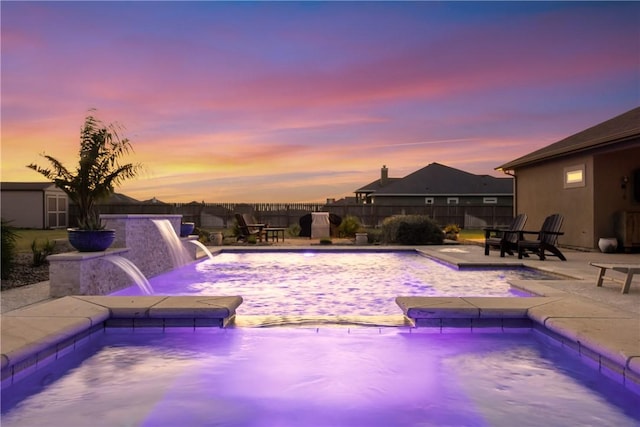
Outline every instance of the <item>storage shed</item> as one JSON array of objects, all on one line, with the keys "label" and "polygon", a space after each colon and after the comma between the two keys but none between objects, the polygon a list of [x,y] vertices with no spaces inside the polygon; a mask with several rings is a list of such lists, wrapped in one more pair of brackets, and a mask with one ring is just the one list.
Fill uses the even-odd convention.
[{"label": "storage shed", "polygon": [[68,196],[51,182],[0,182],[1,196],[0,207],[2,219],[10,221],[10,226],[21,228],[48,229],[53,228],[68,228]]}]

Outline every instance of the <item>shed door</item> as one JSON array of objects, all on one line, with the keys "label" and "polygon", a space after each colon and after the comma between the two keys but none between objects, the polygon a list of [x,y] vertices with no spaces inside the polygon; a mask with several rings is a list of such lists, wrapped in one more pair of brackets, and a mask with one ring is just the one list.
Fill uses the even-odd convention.
[{"label": "shed door", "polygon": [[67,199],[65,195],[47,195],[47,210],[46,215],[47,221],[46,228],[63,228],[67,227]]}]

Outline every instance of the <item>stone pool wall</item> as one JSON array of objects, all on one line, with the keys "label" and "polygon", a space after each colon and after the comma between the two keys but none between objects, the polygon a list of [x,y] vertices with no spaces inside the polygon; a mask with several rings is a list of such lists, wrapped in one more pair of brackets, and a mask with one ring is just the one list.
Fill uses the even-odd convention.
[{"label": "stone pool wall", "polygon": [[[174,265],[170,247],[161,234],[153,220],[168,220],[179,237],[182,215],[101,215],[104,225],[108,228],[117,230],[115,240],[111,248],[103,252],[72,252],[48,256],[49,263],[51,296],[58,297],[69,295],[104,295],[132,285],[135,281],[119,267],[106,260],[106,256],[121,256],[132,262],[145,277],[149,278],[173,269]],[[179,239],[192,260],[196,260],[197,246],[188,242],[197,239],[197,235]]]},{"label": "stone pool wall", "polygon": [[[182,219],[182,215],[112,215],[100,215],[107,228],[116,229],[116,238],[112,248],[128,248],[129,250],[124,256],[134,263],[147,278],[152,277],[170,270],[174,268],[169,246],[164,240],[153,220],[168,220],[179,237],[180,233],[180,226]],[[189,252],[192,260],[196,258],[196,246],[185,241],[187,238],[182,239],[183,245]]]}]

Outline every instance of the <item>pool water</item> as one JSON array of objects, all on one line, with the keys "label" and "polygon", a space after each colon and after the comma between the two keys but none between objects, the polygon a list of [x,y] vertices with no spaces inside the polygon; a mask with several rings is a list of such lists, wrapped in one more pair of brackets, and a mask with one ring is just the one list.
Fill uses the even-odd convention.
[{"label": "pool water", "polygon": [[[362,316],[399,314],[399,309],[395,303],[396,296],[527,296],[509,286],[509,279],[541,279],[549,277],[530,269],[505,269],[459,270],[440,263],[414,252],[347,253],[308,252],[278,252],[224,253],[153,278],[149,281],[156,295],[241,295],[244,301],[236,312],[247,315],[353,315]],[[116,292],[111,295],[141,295],[141,291],[135,286]]]},{"label": "pool water", "polygon": [[273,328],[243,328],[226,330],[174,330],[169,333],[142,331],[127,333],[108,329],[90,344],[2,391],[2,426],[95,426],[190,426],[252,426],[333,426],[537,426],[631,426],[640,423],[638,396],[577,360],[578,356],[551,345],[535,331],[506,334],[430,334],[402,328],[335,328],[317,329]]}]

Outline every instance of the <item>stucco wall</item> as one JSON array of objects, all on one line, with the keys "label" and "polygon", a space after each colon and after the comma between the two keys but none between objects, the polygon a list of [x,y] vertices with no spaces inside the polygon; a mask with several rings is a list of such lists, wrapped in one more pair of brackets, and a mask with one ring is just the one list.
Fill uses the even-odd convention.
[{"label": "stucco wall", "polygon": [[[531,167],[518,169],[516,183],[517,213],[524,213],[528,214],[527,230],[539,230],[546,216],[556,213],[562,214],[565,218],[562,230],[565,234],[559,238],[559,244],[587,248],[594,248],[594,213],[593,209],[594,199],[594,187],[593,183],[594,175],[592,158],[588,156],[576,156],[568,158],[551,161]],[[585,183],[584,187],[565,188],[564,181],[564,168],[583,164],[585,168]]]},{"label": "stucco wall", "polygon": [[[538,230],[546,216],[553,213],[560,213],[566,218],[563,227],[564,234],[559,240],[559,244],[581,248],[596,249],[599,237],[614,237],[614,223],[616,213],[623,210],[640,210],[640,203],[633,198],[633,171],[640,169],[640,145],[609,152],[589,155],[571,156],[556,160],[551,160],[531,167],[519,168],[516,172],[516,213],[526,213],[529,217],[526,230]],[[564,179],[565,168],[584,164],[585,172],[584,186],[565,188]],[[629,177],[629,181],[624,190],[621,185],[623,176]]]}]

